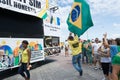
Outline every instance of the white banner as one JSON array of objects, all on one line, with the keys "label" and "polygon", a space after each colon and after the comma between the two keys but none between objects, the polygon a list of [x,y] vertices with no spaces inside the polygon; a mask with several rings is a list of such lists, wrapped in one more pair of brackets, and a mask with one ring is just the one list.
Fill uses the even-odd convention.
[{"label": "white banner", "polygon": [[40,15],[45,13],[45,12],[48,7],[48,0],[0,0],[0,7],[3,8],[10,10],[11,10],[22,13],[32,15],[38,17],[42,17]]},{"label": "white banner", "polygon": [[56,36],[60,37],[61,34],[60,29],[61,22],[59,17],[57,16],[49,16],[45,19],[47,20],[44,20],[44,35],[47,36]]}]

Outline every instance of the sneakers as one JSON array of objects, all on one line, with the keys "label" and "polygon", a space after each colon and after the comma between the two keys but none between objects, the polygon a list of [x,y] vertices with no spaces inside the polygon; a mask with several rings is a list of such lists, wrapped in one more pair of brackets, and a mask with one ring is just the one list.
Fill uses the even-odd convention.
[{"label": "sneakers", "polygon": [[105,78],[101,79],[104,80],[108,80]]},{"label": "sneakers", "polygon": [[99,68],[99,70],[102,70],[102,68]]},{"label": "sneakers", "polygon": [[96,70],[99,68],[95,67],[93,68]]},{"label": "sneakers", "polygon": [[83,70],[79,72],[79,75],[82,76],[83,74]]}]

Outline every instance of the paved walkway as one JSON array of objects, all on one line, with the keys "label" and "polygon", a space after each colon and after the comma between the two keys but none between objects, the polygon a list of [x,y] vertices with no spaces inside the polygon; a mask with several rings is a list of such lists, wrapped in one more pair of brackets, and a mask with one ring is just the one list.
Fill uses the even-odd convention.
[{"label": "paved walkway", "polygon": [[[83,69],[84,72],[82,77],[80,77],[78,73],[73,67],[71,61],[71,56],[69,57],[64,57],[64,54],[62,53],[61,52],[59,56],[52,56],[48,57],[48,59],[44,62],[38,62],[34,64],[33,65],[33,70],[32,68],[30,72],[31,74],[31,80],[102,80],[103,74],[101,70],[95,70],[92,68],[91,68],[87,65],[86,64],[82,65]],[[6,71],[1,73],[0,76],[0,80],[24,80],[21,76],[17,74],[17,69],[13,69],[15,70],[10,71],[12,70],[8,70]]]}]

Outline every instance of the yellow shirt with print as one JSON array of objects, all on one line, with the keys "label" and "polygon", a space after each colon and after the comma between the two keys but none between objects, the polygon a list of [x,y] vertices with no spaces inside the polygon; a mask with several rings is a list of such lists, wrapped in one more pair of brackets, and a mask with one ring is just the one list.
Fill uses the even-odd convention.
[{"label": "yellow shirt with print", "polygon": [[[75,37],[74,35],[74,40],[70,41],[72,40],[68,40],[68,42],[70,46],[71,52],[72,50],[72,55],[77,55],[82,52],[82,43],[80,42],[79,41],[77,34]],[[72,45],[76,44],[79,45],[75,47]]]}]

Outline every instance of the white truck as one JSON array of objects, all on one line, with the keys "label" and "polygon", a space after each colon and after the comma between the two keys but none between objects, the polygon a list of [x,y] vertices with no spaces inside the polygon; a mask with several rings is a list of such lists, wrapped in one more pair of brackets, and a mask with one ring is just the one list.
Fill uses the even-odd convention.
[{"label": "white truck", "polygon": [[33,2],[37,5],[31,6],[30,1],[32,0],[7,0],[7,2],[2,0],[1,2],[0,0],[0,71],[1,71],[12,68],[18,67],[21,57],[21,53],[22,53],[20,49],[21,47],[21,43],[23,40],[27,40],[29,43],[28,49],[29,47],[31,50],[31,63],[33,63],[39,61],[45,60],[46,56],[52,55],[60,52],[60,18],[57,16],[52,15],[48,16],[47,17],[47,18],[43,20],[43,19],[39,17],[43,17],[48,6],[48,0],[35,0],[35,2]]}]

